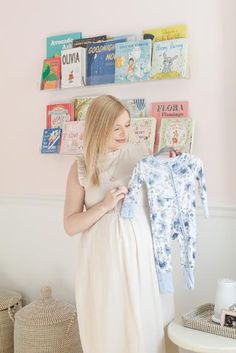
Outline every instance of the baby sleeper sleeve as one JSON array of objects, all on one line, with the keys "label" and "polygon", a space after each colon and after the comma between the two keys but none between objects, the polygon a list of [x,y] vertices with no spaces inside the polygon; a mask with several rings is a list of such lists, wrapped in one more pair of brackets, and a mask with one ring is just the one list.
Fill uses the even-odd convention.
[{"label": "baby sleeper sleeve", "polygon": [[139,161],[133,171],[132,176],[128,185],[128,192],[124,200],[123,204],[121,208],[121,217],[124,218],[133,218],[137,207],[138,199],[138,194],[139,190],[141,187],[144,180],[143,178],[142,167],[142,163],[143,162]]}]

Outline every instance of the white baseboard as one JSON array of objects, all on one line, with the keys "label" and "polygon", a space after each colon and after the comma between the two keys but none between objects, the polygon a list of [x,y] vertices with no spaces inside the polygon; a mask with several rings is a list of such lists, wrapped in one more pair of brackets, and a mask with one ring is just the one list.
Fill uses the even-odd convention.
[{"label": "white baseboard", "polygon": [[[64,195],[54,195],[44,194],[46,195],[38,194],[30,194],[24,193],[20,194],[8,193],[0,193],[0,204],[17,204],[21,203],[28,204],[34,204],[51,206],[63,207]],[[209,205],[209,211],[210,217],[217,217],[236,218],[236,205],[227,205],[221,204],[223,205]],[[197,216],[203,216],[203,211],[200,205],[197,208]]]}]

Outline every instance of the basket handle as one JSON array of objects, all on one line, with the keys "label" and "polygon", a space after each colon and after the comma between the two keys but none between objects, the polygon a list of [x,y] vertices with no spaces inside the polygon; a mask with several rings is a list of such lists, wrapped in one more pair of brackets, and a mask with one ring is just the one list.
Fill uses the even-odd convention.
[{"label": "basket handle", "polygon": [[10,318],[13,322],[14,324],[15,320],[15,315],[18,310],[22,308],[22,304],[21,301],[19,302],[18,303],[8,307],[8,313]]},{"label": "basket handle", "polygon": [[75,319],[77,313],[75,312],[74,312],[71,317],[70,321],[67,328],[66,335],[69,335],[70,331]]}]

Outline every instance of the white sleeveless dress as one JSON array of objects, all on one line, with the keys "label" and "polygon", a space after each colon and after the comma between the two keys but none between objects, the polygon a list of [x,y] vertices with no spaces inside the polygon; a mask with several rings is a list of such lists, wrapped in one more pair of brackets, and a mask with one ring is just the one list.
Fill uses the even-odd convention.
[{"label": "white sleeveless dress", "polygon": [[[174,316],[173,296],[161,296],[159,292],[155,269],[149,221],[147,198],[144,186],[140,194],[139,205],[135,218],[131,220],[123,219],[119,216],[120,204],[113,210],[106,214],[85,232],[79,234],[78,265],[76,280],[76,302],[83,353],[165,353],[164,327]],[[87,209],[103,200],[107,191],[116,186],[127,185],[137,161],[145,157],[149,153],[143,144],[135,146],[129,144],[120,150],[108,153],[98,161],[98,166],[101,170],[99,186],[94,186],[88,183],[83,157],[77,157],[78,177],[81,184],[85,189],[85,203]],[[115,175],[115,179],[112,183],[109,179]]]}]

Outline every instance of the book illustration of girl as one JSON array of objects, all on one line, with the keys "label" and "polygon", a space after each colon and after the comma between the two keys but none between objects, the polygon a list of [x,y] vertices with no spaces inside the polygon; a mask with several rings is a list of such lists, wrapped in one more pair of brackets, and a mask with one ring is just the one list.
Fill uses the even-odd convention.
[{"label": "book illustration of girl", "polygon": [[73,82],[74,78],[74,73],[72,69],[68,76],[68,80],[69,82]]},{"label": "book illustration of girl", "polygon": [[174,146],[178,144],[178,140],[179,136],[177,129],[173,132],[172,141],[172,146]]},{"label": "book illustration of girl", "polygon": [[128,61],[127,75],[127,79],[129,80],[133,80],[134,76],[135,66],[135,61],[133,57],[130,57]]}]

